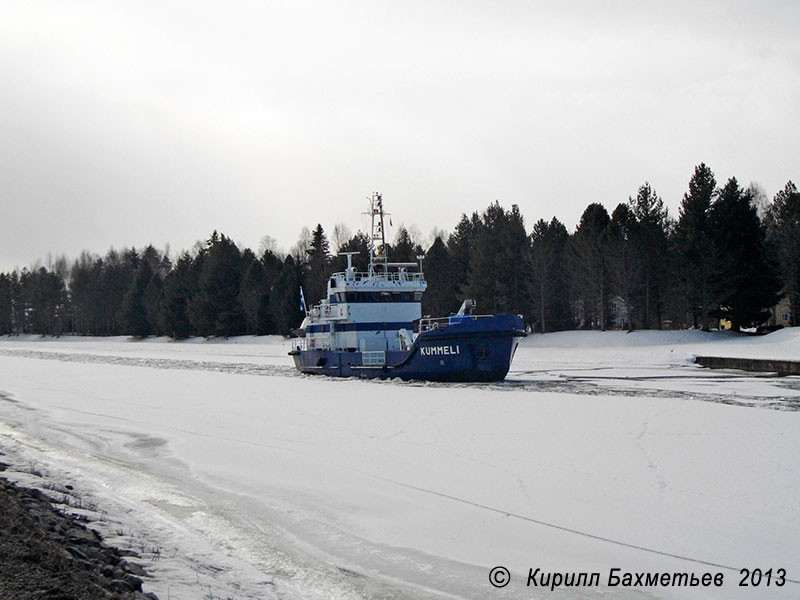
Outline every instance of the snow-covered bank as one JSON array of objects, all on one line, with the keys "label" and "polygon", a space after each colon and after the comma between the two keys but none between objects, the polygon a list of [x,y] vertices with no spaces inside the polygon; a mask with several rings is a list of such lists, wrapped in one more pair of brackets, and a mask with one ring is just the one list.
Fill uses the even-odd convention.
[{"label": "snow-covered bank", "polygon": [[[726,331],[705,332],[697,330],[661,331],[646,330],[629,332],[617,331],[572,331],[530,336],[523,342],[526,348],[547,351],[547,355],[555,360],[564,360],[583,364],[604,363],[616,364],[626,362],[651,366],[660,365],[677,365],[691,363],[694,356],[699,354],[748,358],[800,360],[800,328],[787,328],[762,336]],[[581,350],[577,355],[569,350]]]},{"label": "snow-covered bank", "polygon": [[[800,584],[790,582],[782,587],[738,588],[738,568],[786,569],[790,579],[800,580],[799,513],[800,477],[794,459],[800,450],[800,413],[690,400],[692,396],[724,398],[738,392],[772,407],[797,396],[796,380],[711,373],[689,362],[697,347],[786,354],[797,349],[798,335],[791,330],[760,338],[696,332],[573,332],[528,337],[518,352],[507,386],[432,385],[311,378],[292,374],[285,340],[241,338],[232,343],[130,342],[124,339],[0,339],[0,442],[13,452],[74,480],[109,507],[120,524],[166,549],[150,570],[158,579],[149,587],[163,598],[197,598],[198,582],[222,597],[343,598],[399,597],[597,598],[598,588],[572,588],[560,594],[524,587],[529,568],[563,572],[656,571],[724,572],[723,588],[651,588],[643,591],[658,598],[796,598]],[[513,581],[500,591],[489,587],[488,571],[499,564],[509,568]]]},{"label": "snow-covered bank", "polygon": [[755,406],[789,410],[800,410],[800,382],[797,377],[777,378],[740,371],[707,370],[695,364],[694,357],[699,355],[788,360],[800,360],[800,328],[779,330],[766,336],[755,336],[726,331],[710,332],[695,331],[565,332],[530,336],[523,341],[522,350],[515,359],[508,381],[519,383],[527,388],[584,393],[645,394],[657,397],[701,400],[746,406]]}]

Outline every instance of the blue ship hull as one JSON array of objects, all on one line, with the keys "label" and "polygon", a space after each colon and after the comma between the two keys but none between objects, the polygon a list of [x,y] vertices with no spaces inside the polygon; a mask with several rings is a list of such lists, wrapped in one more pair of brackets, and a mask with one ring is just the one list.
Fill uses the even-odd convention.
[{"label": "blue ship hull", "polygon": [[386,351],[384,364],[364,364],[366,358],[362,352],[321,349],[294,350],[289,354],[293,356],[297,369],[304,373],[329,375],[329,376],[433,381],[440,382],[489,382],[502,381],[508,372],[515,351],[520,339],[525,336],[522,319],[514,315],[496,315],[478,318],[451,318],[449,324],[421,332],[408,351]]}]

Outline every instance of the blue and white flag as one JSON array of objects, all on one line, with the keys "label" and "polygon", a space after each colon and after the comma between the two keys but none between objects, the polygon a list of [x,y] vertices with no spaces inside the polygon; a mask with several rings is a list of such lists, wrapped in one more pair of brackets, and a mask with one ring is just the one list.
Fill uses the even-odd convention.
[{"label": "blue and white flag", "polygon": [[306,314],[307,314],[307,310],[304,298],[303,290],[301,286],[300,289],[300,307],[302,311]]}]

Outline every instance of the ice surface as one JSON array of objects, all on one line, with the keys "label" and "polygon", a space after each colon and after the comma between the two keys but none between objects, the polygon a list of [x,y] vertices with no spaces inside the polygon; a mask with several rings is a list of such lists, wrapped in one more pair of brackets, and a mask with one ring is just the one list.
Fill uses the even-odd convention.
[{"label": "ice surface", "polygon": [[[272,337],[174,343],[162,339],[134,342],[124,338],[0,338],[0,443],[21,482],[72,483],[85,506],[97,507],[97,529],[142,553],[154,578],[145,587],[172,600],[212,596],[222,598],[796,598],[800,592],[800,479],[797,466],[800,444],[800,379],[701,369],[691,362],[695,354],[800,359],[800,331],[785,330],[762,337],[696,332],[573,332],[529,336],[519,349],[505,384],[457,385],[346,380],[296,375],[291,365],[288,342]],[[613,566],[627,571],[725,573],[723,588],[567,589],[553,592],[525,587],[529,567],[546,571],[607,573]],[[785,569],[791,581],[782,587],[738,588],[739,568]],[[497,564],[510,568],[513,582],[500,591],[489,586],[488,571]]]}]

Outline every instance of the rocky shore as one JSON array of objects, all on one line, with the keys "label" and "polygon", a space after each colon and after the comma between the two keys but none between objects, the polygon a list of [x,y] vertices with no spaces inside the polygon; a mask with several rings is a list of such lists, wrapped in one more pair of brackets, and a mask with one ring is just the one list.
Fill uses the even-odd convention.
[{"label": "rocky shore", "polygon": [[[142,592],[143,579],[148,576],[144,569],[130,560],[136,558],[136,553],[107,546],[99,534],[77,518],[58,511],[47,496],[38,490],[20,487],[0,477],[0,600],[158,600],[157,595]],[[7,466],[0,462],[0,472]]]}]

